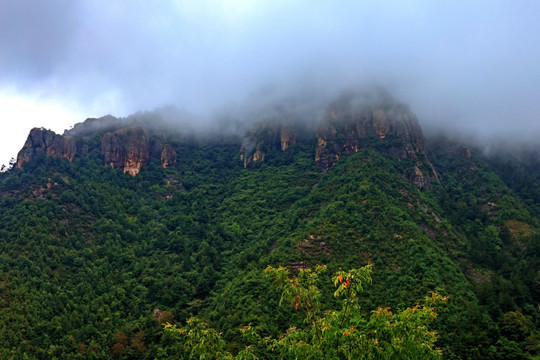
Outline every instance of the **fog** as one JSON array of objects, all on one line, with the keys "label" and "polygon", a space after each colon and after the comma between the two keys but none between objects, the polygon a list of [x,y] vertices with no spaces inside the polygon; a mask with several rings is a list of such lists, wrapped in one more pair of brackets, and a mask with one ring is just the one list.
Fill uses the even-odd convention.
[{"label": "fog", "polygon": [[362,84],[377,84],[384,87],[401,102],[408,103],[427,132],[444,130],[485,141],[499,136],[533,144],[540,134],[540,23],[540,1],[317,1],[264,0],[260,1],[137,1],[3,0],[0,4],[0,120],[0,163],[5,163],[16,154],[32,126],[43,126],[59,132],[86,118],[110,114],[123,117],[138,111],[173,105],[193,114],[205,127],[216,114],[248,104],[288,98],[323,99],[346,87]]}]

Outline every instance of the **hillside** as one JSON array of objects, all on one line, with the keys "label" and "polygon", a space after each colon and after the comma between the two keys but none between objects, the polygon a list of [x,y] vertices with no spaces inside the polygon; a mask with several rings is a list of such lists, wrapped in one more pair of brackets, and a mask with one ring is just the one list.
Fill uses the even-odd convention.
[{"label": "hillside", "polygon": [[[177,341],[162,329],[162,322],[182,324],[194,314],[222,332],[228,348],[235,353],[243,346],[238,328],[250,324],[262,334],[275,336],[302,321],[294,310],[278,305],[280,293],[261,274],[268,265],[283,265],[293,272],[325,263],[331,272],[373,264],[373,283],[361,296],[362,309],[368,314],[378,306],[401,309],[415,305],[432,290],[450,298],[435,323],[444,357],[454,359],[504,359],[537,357],[540,350],[540,249],[538,203],[515,191],[493,163],[486,163],[474,150],[448,139],[425,139],[413,111],[381,91],[374,94],[349,92],[328,104],[316,122],[291,108],[252,120],[241,134],[201,135],[166,124],[159,114],[145,113],[122,119],[111,117],[89,119],[60,135],[45,129],[32,129],[14,167],[0,177],[0,358],[80,359],[137,358],[176,358],[179,353]],[[324,304],[336,303],[329,288],[321,297]]]}]

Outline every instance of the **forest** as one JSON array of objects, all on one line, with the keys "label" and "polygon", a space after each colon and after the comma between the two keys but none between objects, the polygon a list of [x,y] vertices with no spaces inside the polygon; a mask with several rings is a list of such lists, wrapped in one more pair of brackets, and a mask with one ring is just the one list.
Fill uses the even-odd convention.
[{"label": "forest", "polygon": [[364,147],[342,157],[324,172],[314,161],[317,145],[315,138],[300,138],[285,150],[268,146],[264,160],[245,168],[238,155],[240,141],[169,137],[179,161],[165,168],[153,158],[136,176],[104,164],[99,145],[105,132],[86,134],[87,150],[70,160],[55,156],[36,156],[19,168],[14,167],[0,174],[0,359],[87,359],[276,358],[362,358],[531,359],[540,357],[540,258],[538,157],[507,158],[487,155],[455,140],[440,136],[426,139],[426,151],[440,180],[420,190],[406,175],[414,162],[392,155],[397,139],[388,135],[384,141],[369,133]]}]

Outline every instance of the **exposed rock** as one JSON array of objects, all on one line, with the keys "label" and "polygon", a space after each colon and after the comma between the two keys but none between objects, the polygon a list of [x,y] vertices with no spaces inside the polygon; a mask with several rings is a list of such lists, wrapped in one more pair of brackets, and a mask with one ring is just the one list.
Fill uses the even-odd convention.
[{"label": "exposed rock", "polygon": [[150,157],[155,158],[161,158],[161,155],[164,147],[165,141],[164,137],[159,136],[155,136],[150,138]]},{"label": "exposed rock", "polygon": [[89,152],[89,148],[88,144],[82,144],[80,151],[80,154],[83,155],[87,155]]},{"label": "exposed rock", "polygon": [[478,165],[476,163],[473,159],[471,154],[470,149],[463,145],[459,147],[457,151],[460,157],[465,158],[466,158],[469,163],[469,170],[471,171],[475,171],[478,169]]},{"label": "exposed rock", "polygon": [[439,140],[440,143],[444,143],[444,152],[450,156],[454,159],[459,162],[460,165],[457,171],[461,176],[469,176],[478,170],[478,165],[475,160],[471,153],[470,149],[466,146],[462,144],[454,142],[450,142],[447,140]]},{"label": "exposed rock", "polygon": [[168,144],[166,144],[163,148],[162,152],[161,153],[161,163],[164,168],[166,168],[175,164],[176,164],[177,160],[177,154],[173,147]]},{"label": "exposed rock", "polygon": [[264,161],[265,157],[266,154],[262,152],[259,150],[257,150],[253,155],[253,162],[262,161]]},{"label": "exposed rock", "polygon": [[292,145],[296,144],[299,136],[303,138],[305,134],[305,129],[301,129],[299,124],[294,122],[286,123],[286,119],[282,121],[274,119],[269,120],[267,119],[256,124],[253,128],[246,132],[243,138],[240,153],[240,158],[243,162],[245,168],[249,167],[254,163],[260,161],[264,161],[268,153],[273,150],[278,149],[285,151]]},{"label": "exposed rock", "polygon": [[284,151],[297,142],[299,136],[316,136],[317,144],[315,152],[315,161],[325,172],[343,156],[351,155],[363,148],[372,148],[403,160],[413,160],[411,165],[402,174],[409,179],[419,188],[430,188],[432,180],[439,181],[436,172],[426,156],[422,131],[415,116],[406,105],[396,102],[381,88],[364,92],[350,92],[340,97],[329,105],[321,119],[316,134],[307,129],[305,121],[292,126],[285,115],[284,119],[275,118],[258,123],[244,135],[240,151],[240,158],[246,168],[259,161],[264,161],[270,151],[277,149]]},{"label": "exposed rock", "polygon": [[284,151],[291,145],[296,143],[296,134],[288,130],[282,128],[281,131],[281,137],[280,135],[281,141],[280,140],[281,145],[281,150]]},{"label": "exposed rock", "polygon": [[[149,160],[149,139],[147,130],[139,127],[125,130],[128,135],[125,147],[126,151],[126,160],[124,168],[124,172],[128,172],[132,175],[136,175],[142,167],[147,165]],[[123,131],[120,130],[116,132]]]},{"label": "exposed rock", "polygon": [[173,176],[169,176],[166,180],[166,191],[164,194],[156,191],[156,196],[160,196],[167,200],[171,199],[173,197],[176,192],[185,190],[180,180],[177,178]]},{"label": "exposed rock", "polygon": [[386,114],[385,113],[382,109],[378,109],[373,112],[373,128],[375,132],[379,137],[379,138],[383,139],[389,131],[390,129]]},{"label": "exposed rock", "polygon": [[148,164],[150,157],[160,159],[165,168],[176,163],[176,153],[170,145],[165,145],[166,138],[164,134],[154,130],[151,137],[147,128],[135,125],[127,126],[122,126],[132,120],[126,119],[120,119],[110,116],[106,116],[98,119],[87,119],[84,123],[75,125],[71,130],[66,130],[63,135],[57,135],[52,131],[41,128],[32,129],[24,146],[19,152],[16,164],[19,169],[34,156],[56,156],[65,158],[72,161],[76,155],[86,155],[91,151],[90,146],[92,137],[101,137],[100,149],[105,165],[121,169],[131,175],[139,174],[141,168]]},{"label": "exposed rock", "polygon": [[242,141],[240,152],[240,158],[243,163],[245,169],[250,166],[255,162],[264,161],[266,153],[277,147],[281,140],[281,125],[275,122],[267,121],[269,122],[262,122],[257,124],[250,131],[246,132]]},{"label": "exposed rock", "polygon": [[142,167],[147,166],[149,159],[149,138],[147,130],[140,127],[134,127],[119,129],[113,133],[109,132],[105,133],[102,139],[101,146],[101,152],[104,158],[104,164],[116,168],[121,168],[126,172],[133,176],[137,175]]},{"label": "exposed rock", "polygon": [[[322,122],[317,133],[317,147],[315,157],[315,161],[322,167],[326,170],[333,164],[338,161],[340,149],[339,145],[335,143],[337,131],[335,127],[330,124],[326,122]],[[336,116],[333,112],[331,116]]]},{"label": "exposed rock", "polygon": [[19,152],[17,156],[17,167],[22,168],[23,164],[29,161],[36,156],[55,156],[65,158],[72,162],[77,152],[75,137],[59,135],[50,130],[42,128],[34,128],[31,131],[23,147]]},{"label": "exposed rock", "polygon": [[[319,111],[307,114],[298,110],[296,106],[273,106],[257,114],[261,119],[243,137],[239,154],[244,167],[250,167],[255,163],[265,161],[271,152],[288,151],[293,144],[312,145],[316,137],[315,162],[325,171],[334,165],[341,157],[351,155],[363,148],[372,148],[400,159],[407,160],[407,167],[402,174],[419,188],[429,188],[434,180],[439,181],[437,175],[425,153],[423,135],[415,116],[406,105],[398,103],[382,90],[365,92],[349,92],[330,104],[322,116]],[[120,169],[132,175],[138,174],[141,168],[147,165],[150,158],[159,159],[164,168],[174,165],[177,161],[176,151],[166,143],[176,139],[168,139],[168,134],[162,129],[165,119],[158,113],[139,113],[127,118],[116,118],[110,115],[97,119],[87,119],[84,123],[76,125],[62,136],[46,129],[33,129],[17,157],[17,164],[19,168],[35,155],[57,156],[72,160],[76,154],[88,154],[95,150],[95,140],[101,138],[101,152],[105,165]],[[467,148],[464,155],[471,163],[470,171],[477,169]],[[313,118],[320,120],[317,132],[313,124]]]},{"label": "exposed rock", "polygon": [[101,143],[101,152],[104,158],[104,164],[110,166],[114,168],[118,168],[123,167],[125,160],[125,150],[120,140],[115,134],[109,132],[104,134]]},{"label": "exposed rock", "polygon": [[[362,147],[372,144],[375,136],[386,145],[386,151],[396,156],[404,159],[410,157],[415,158],[425,154],[422,132],[416,118],[406,105],[399,104],[387,98],[377,103],[364,103],[353,94],[348,94],[331,104],[324,117],[317,133],[318,145],[316,156],[317,162],[322,161],[330,166],[334,164],[334,159],[344,153],[349,154],[356,152]],[[387,139],[387,135],[394,135],[391,139]],[[323,157],[331,157],[326,162]]]},{"label": "exposed rock", "polygon": [[344,155],[350,155],[357,152],[364,147],[374,147],[381,151],[401,159],[412,159],[417,163],[403,174],[419,188],[429,188],[431,184],[431,176],[438,181],[438,176],[426,156],[422,131],[415,116],[406,105],[397,103],[381,90],[374,96],[358,93],[349,93],[341,97],[330,105],[323,118],[317,132],[317,147],[314,161],[325,171],[335,164]]},{"label": "exposed rock", "polygon": [[410,177],[408,177],[413,183],[416,187],[421,189],[429,185],[426,187],[430,187],[429,181],[429,176],[425,177],[421,169],[420,168],[421,164],[416,164],[412,169],[414,174]]}]

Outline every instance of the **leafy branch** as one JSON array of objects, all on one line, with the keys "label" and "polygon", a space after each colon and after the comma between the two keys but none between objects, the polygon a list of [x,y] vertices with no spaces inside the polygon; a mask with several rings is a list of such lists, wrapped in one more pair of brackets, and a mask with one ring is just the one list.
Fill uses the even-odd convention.
[{"label": "leafy branch", "polygon": [[251,324],[240,329],[248,345],[235,356],[226,351],[221,335],[200,321],[190,320],[185,329],[168,324],[165,329],[181,337],[187,358],[210,359],[250,359],[265,358],[272,354],[282,359],[350,359],[354,358],[373,359],[439,359],[442,355],[435,345],[437,334],[429,329],[429,325],[436,317],[435,307],[448,299],[434,292],[425,299],[423,303],[394,314],[387,308],[378,307],[367,320],[361,314],[357,296],[364,290],[364,285],[372,283],[372,264],[356,269],[336,272],[332,278],[336,289],[333,296],[343,298],[341,309],[321,311],[321,293],[318,286],[319,275],[327,270],[326,266],[316,266],[312,269],[303,269],[295,276],[290,276],[289,270],[283,267],[267,267],[264,272],[267,277],[271,278],[282,292],[280,304],[285,301],[291,303],[296,309],[304,313],[306,326],[302,328],[292,327],[277,338],[259,336]]}]

